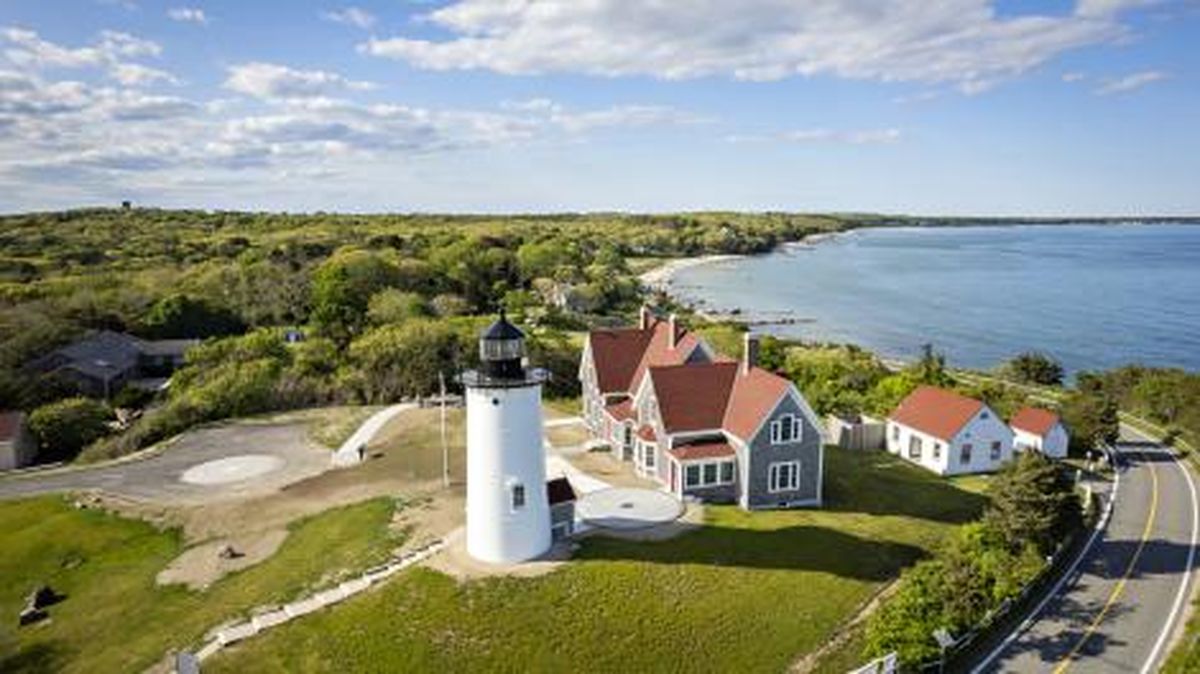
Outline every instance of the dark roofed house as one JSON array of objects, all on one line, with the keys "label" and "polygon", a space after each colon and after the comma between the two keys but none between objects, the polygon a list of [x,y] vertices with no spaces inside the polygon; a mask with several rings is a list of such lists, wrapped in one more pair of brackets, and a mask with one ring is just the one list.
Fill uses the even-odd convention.
[{"label": "dark roofed house", "polygon": [[638,328],[595,331],[589,336],[581,367],[585,420],[595,439],[612,444],[615,457],[632,462],[638,475],[653,480],[674,495],[717,502],[735,502],[748,509],[818,505],[822,502],[824,428],[792,382],[756,366],[756,343],[747,335],[741,361],[719,358],[703,341],[678,327],[674,320],[660,321],[643,309]]},{"label": "dark roofed house", "polygon": [[150,378],[165,378],[183,362],[185,352],[199,341],[183,339],[161,340],[143,340],[131,335],[109,331],[99,331],[71,344],[60,348],[30,364],[31,369],[46,374],[54,373],[69,381],[83,394],[95,397],[109,398],[126,385]]}]

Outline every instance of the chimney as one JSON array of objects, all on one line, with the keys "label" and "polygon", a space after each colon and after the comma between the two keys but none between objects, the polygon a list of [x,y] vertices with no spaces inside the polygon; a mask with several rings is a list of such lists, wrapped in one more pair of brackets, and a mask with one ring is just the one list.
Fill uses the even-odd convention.
[{"label": "chimney", "polygon": [[743,375],[749,374],[750,370],[757,365],[759,348],[759,342],[757,337],[752,335],[750,332],[745,332],[743,339],[743,355],[741,371]]},{"label": "chimney", "polygon": [[645,305],[642,305],[639,312],[639,329],[643,330],[647,330],[650,325],[651,312],[649,307]]},{"label": "chimney", "polygon": [[675,349],[677,345],[677,316],[672,312],[669,316],[669,322],[668,345],[671,350]]}]

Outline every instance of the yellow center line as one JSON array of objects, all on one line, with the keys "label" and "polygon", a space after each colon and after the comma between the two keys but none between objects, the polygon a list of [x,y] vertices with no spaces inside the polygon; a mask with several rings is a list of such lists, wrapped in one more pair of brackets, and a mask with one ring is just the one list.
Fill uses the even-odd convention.
[{"label": "yellow center line", "polygon": [[[1061,674],[1068,668],[1075,657],[1094,633],[1109,611],[1119,598],[1130,578],[1148,540],[1151,532],[1156,514],[1158,499],[1158,478],[1152,462],[1147,461],[1152,481],[1152,494],[1149,512],[1139,543],[1122,577],[1113,589],[1101,610],[1069,653],[1061,659],[1052,674]],[[1145,453],[1139,453],[1140,458],[1145,458]]]}]

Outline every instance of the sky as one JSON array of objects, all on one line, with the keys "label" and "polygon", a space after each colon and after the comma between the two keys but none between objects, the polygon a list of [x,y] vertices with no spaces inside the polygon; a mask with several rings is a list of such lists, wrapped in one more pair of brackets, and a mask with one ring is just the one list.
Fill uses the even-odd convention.
[{"label": "sky", "polygon": [[264,211],[467,212],[769,210],[947,215],[1200,215],[1200,3],[1196,0],[736,0],[355,0],[355,4],[305,0],[1,0],[0,5],[0,212],[119,204]]}]

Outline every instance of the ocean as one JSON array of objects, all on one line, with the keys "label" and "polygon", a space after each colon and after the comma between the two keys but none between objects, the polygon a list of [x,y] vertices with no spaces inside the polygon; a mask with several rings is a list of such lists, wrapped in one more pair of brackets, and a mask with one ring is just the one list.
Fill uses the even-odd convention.
[{"label": "ocean", "polygon": [[790,245],[768,254],[681,269],[673,278],[670,292],[706,311],[739,311],[738,318],[754,322],[756,331],[809,340],[860,344],[890,358],[914,358],[924,343],[931,343],[955,365],[988,369],[1027,349],[1045,352],[1059,360],[1070,373],[1136,363],[1200,370],[1200,225],[1098,225],[1082,224],[861,229],[808,244]]}]

